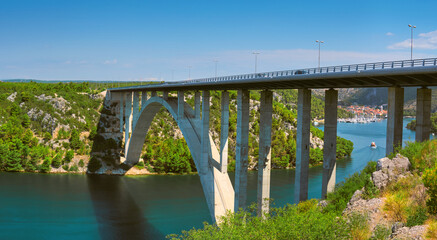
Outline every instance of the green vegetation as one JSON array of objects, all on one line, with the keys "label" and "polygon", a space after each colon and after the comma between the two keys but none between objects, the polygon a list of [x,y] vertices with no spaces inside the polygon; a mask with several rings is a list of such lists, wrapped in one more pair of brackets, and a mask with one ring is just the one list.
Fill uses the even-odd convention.
[{"label": "green vegetation", "polygon": [[[435,112],[431,114],[431,133],[437,134],[437,112]],[[411,130],[416,130],[416,120],[412,120],[411,122],[407,124],[406,128],[410,129]]]},{"label": "green vegetation", "polygon": [[[89,131],[90,127],[96,125],[99,112],[95,111],[101,103],[101,99],[93,100],[90,96],[94,94],[87,83],[69,83],[47,84],[31,82],[25,83],[7,83],[0,83],[0,170],[7,171],[23,171],[48,173],[53,168],[63,167],[71,161],[75,154],[87,154],[90,148],[90,142],[80,138],[80,132]],[[71,139],[70,144],[61,143],[60,140]],[[56,133],[55,129],[59,126],[64,126]],[[73,129],[69,132],[64,128]]]},{"label": "green vegetation", "polygon": [[[183,231],[181,235],[170,235],[169,238],[174,239],[367,239],[371,236],[367,228],[367,223],[365,216],[357,214],[349,216],[343,216],[342,212],[345,208],[353,193],[357,190],[369,185],[367,181],[370,173],[376,170],[376,163],[371,161],[362,172],[353,175],[344,182],[337,185],[334,193],[329,194],[327,200],[330,204],[326,207],[322,209],[319,205],[317,200],[310,200],[302,202],[297,205],[289,205],[281,208],[271,208],[269,213],[264,219],[256,216],[255,205],[251,206],[248,211],[241,210],[237,213],[233,214],[229,214],[224,217],[220,226],[204,223],[203,229],[193,229],[189,231]],[[382,227],[379,231],[378,236],[384,235],[387,232]],[[369,199],[373,193],[369,191],[368,195]],[[367,236],[367,238],[357,238],[357,236]]]}]

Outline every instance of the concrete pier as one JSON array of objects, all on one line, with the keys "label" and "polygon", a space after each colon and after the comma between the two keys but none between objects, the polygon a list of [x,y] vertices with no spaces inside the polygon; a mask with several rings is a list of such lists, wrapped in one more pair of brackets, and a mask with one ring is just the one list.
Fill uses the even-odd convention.
[{"label": "concrete pier", "polygon": [[194,97],[195,107],[194,105],[195,113],[195,117],[196,119],[200,119],[200,93],[199,91],[195,91]]},{"label": "concrete pier", "polygon": [[142,91],[141,98],[141,111],[144,109],[145,105],[146,101],[147,103],[148,97],[147,93],[146,91]]},{"label": "concrete pier", "polygon": [[323,162],[322,192],[322,198],[326,198],[327,193],[331,192],[334,190],[336,179],[336,150],[337,128],[337,113],[338,91],[333,89],[325,90],[325,114],[324,137]]},{"label": "concrete pier", "polygon": [[128,148],[129,144],[129,138],[131,130],[132,122],[132,92],[127,92],[125,96],[125,123],[125,155],[127,155]]},{"label": "concrete pier", "polygon": [[139,109],[140,92],[136,91],[133,94],[133,119],[132,128],[135,128],[140,112]]},{"label": "concrete pier", "polygon": [[296,160],[295,183],[295,190],[294,194],[295,202],[297,203],[301,201],[307,200],[308,196],[308,179],[309,159],[310,137],[311,111],[311,90],[307,89],[298,89],[298,106],[297,125],[296,148]]},{"label": "concrete pier", "polygon": [[427,88],[418,88],[417,91],[416,117],[416,127],[415,138],[416,142],[420,142],[424,141],[429,140],[430,131],[431,127],[431,102],[432,90]]},{"label": "concrete pier", "polygon": [[178,91],[178,119],[180,119],[184,118],[184,104],[185,100],[184,95],[184,91]]},{"label": "concrete pier", "polygon": [[201,139],[201,156],[200,167],[198,170],[200,175],[201,174],[206,174],[208,170],[209,164],[209,153],[210,149],[209,136],[209,130],[210,108],[210,92],[208,91],[203,91],[202,100],[202,119],[201,124],[202,122]]},{"label": "concrete pier", "polygon": [[260,105],[260,117],[259,140],[259,149],[258,172],[257,195],[258,212],[258,216],[262,216],[264,213],[268,213],[269,209],[270,189],[270,182],[271,160],[271,141],[272,119],[272,112],[273,94],[270,90],[266,90],[261,92]]},{"label": "concrete pier", "polygon": [[237,95],[237,129],[236,152],[235,179],[235,194],[234,211],[237,212],[239,208],[246,208],[247,190],[247,178],[248,156],[248,143],[249,121],[249,108],[250,92],[247,90],[243,90],[239,89]]},{"label": "concrete pier", "polygon": [[119,104],[120,111],[119,115],[120,129],[120,133],[123,133],[124,125],[124,112],[125,108],[124,104],[125,102],[124,98],[125,100],[125,96],[124,94],[120,97]]},{"label": "concrete pier", "polygon": [[397,148],[402,147],[403,116],[404,93],[404,89],[400,87],[388,87],[388,107],[387,116],[388,114],[387,123],[386,150],[386,155],[388,155],[397,149]]},{"label": "concrete pier", "polygon": [[163,91],[162,99],[163,98],[165,100],[169,99],[168,98],[169,92],[167,91]]},{"label": "concrete pier", "polygon": [[228,160],[228,145],[229,123],[229,92],[227,91],[223,91],[221,95],[221,125],[220,146],[220,164],[222,174],[227,172]]}]

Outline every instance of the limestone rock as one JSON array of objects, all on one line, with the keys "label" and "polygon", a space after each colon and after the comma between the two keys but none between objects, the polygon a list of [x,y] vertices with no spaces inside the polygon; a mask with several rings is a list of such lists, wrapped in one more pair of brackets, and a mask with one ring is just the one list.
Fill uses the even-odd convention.
[{"label": "limestone rock", "polygon": [[378,189],[382,189],[386,187],[389,182],[389,179],[388,174],[385,173],[381,170],[377,171],[372,173],[372,180],[374,184]]},{"label": "limestone rock", "polygon": [[379,159],[377,162],[377,168],[376,166],[377,171],[372,173],[372,180],[377,188],[384,189],[389,182],[395,181],[400,178],[405,176],[407,174],[411,164],[408,159],[399,154],[397,154],[395,158],[391,159],[387,158],[387,157]]},{"label": "limestone rock", "polygon": [[17,92],[12,93],[9,97],[8,95],[7,100],[10,100],[8,101],[14,102],[17,95]]},{"label": "limestone rock", "polygon": [[422,225],[418,225],[420,226],[414,226],[410,228],[408,227],[404,227],[400,228],[390,236],[390,239],[409,240],[419,240],[424,239],[423,236],[426,230],[426,226]]},{"label": "limestone rock", "polygon": [[391,231],[392,229],[392,233],[393,233],[397,232],[400,228],[404,227],[404,224],[401,222],[395,222],[392,226]]}]

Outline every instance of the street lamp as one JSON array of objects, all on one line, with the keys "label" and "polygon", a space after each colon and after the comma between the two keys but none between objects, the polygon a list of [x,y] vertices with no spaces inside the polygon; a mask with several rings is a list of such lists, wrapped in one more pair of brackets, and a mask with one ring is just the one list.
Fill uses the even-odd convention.
[{"label": "street lamp", "polygon": [[213,61],[215,64],[215,77],[217,77],[217,66],[218,60],[213,60]]},{"label": "street lamp", "polygon": [[320,55],[321,43],[324,43],[324,41],[322,41],[316,40],[316,43],[318,43],[318,71],[320,68]]},{"label": "street lamp", "polygon": [[257,55],[261,54],[258,52],[253,52],[252,54],[256,55],[255,56],[255,75],[257,72]]},{"label": "street lamp", "polygon": [[417,27],[415,26],[410,24],[408,25],[411,29],[411,61],[413,58],[413,29]]}]

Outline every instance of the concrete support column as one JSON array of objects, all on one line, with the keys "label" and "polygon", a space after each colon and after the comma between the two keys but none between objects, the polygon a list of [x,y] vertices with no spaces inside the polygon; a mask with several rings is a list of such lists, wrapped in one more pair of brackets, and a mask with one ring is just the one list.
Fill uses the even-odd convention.
[{"label": "concrete support column", "polygon": [[156,97],[157,95],[156,91],[152,91],[151,93],[151,97]]},{"label": "concrete support column", "polygon": [[169,92],[167,91],[163,91],[163,99],[167,100],[168,98]]},{"label": "concrete support column", "polygon": [[403,115],[404,93],[404,89],[400,87],[388,87],[388,114],[387,125],[386,148],[386,156],[393,152],[396,148],[402,147],[402,141],[403,119]]},{"label": "concrete support column", "polygon": [[261,92],[260,105],[260,117],[259,140],[259,149],[258,172],[257,195],[258,211],[258,216],[261,216],[269,211],[270,185],[271,156],[271,140],[272,118],[272,111],[273,93],[270,91],[266,90]]},{"label": "concrete support column", "polygon": [[184,91],[178,91],[178,114],[177,112],[178,116],[178,119],[180,119],[184,118],[184,105],[185,101],[184,96]]},{"label": "concrete support column", "polygon": [[141,92],[135,91],[133,94],[133,119],[132,130],[134,129],[138,120],[139,116],[139,104],[140,98],[139,93]]},{"label": "concrete support column", "polygon": [[123,94],[120,98],[119,108],[120,108],[119,118],[120,122],[120,133],[124,132],[123,131],[124,125],[124,120],[123,122],[124,116],[124,109],[125,109],[124,105],[125,101],[124,100],[125,96]]},{"label": "concrete support column", "polygon": [[195,117],[196,119],[200,119],[200,93],[199,91],[195,91],[194,100],[195,104],[194,109],[195,113]]},{"label": "concrete support column", "polygon": [[295,188],[294,197],[296,203],[302,201],[307,200],[308,196],[308,180],[309,158],[310,136],[311,112],[311,89],[298,89],[298,113],[297,117],[296,156]]},{"label": "concrete support column", "polygon": [[236,150],[235,185],[235,194],[234,211],[237,212],[239,208],[246,208],[247,190],[247,178],[248,156],[248,143],[249,121],[249,106],[250,92],[247,90],[243,90],[239,89],[237,97],[237,131]]},{"label": "concrete support column", "polygon": [[146,101],[148,100],[148,96],[146,91],[143,91],[141,95],[142,95],[141,98],[141,110],[143,110],[145,106]]},{"label": "concrete support column", "polygon": [[127,154],[129,143],[129,133],[131,132],[132,116],[132,92],[128,92],[127,94],[126,92],[125,117],[125,122],[126,120],[125,129],[125,156],[127,156]]},{"label": "concrete support column", "polygon": [[209,137],[209,131],[210,109],[210,92],[208,91],[203,91],[202,102],[202,114],[201,147],[201,160],[200,165],[199,174],[205,174],[208,172],[209,162],[209,154],[210,150]]},{"label": "concrete support column", "polygon": [[338,91],[333,89],[325,90],[325,114],[324,137],[323,162],[322,192],[322,198],[326,198],[327,193],[331,192],[334,190],[336,179],[336,150],[337,128],[337,113]]},{"label": "concrete support column", "polygon": [[430,131],[431,125],[431,102],[432,90],[425,88],[418,88],[417,91],[416,117],[416,129],[415,138],[416,142],[420,142],[424,141],[429,140]]},{"label": "concrete support column", "polygon": [[227,173],[228,157],[228,143],[229,121],[229,92],[225,91],[223,91],[221,95],[221,126],[220,147],[220,160],[221,172],[223,173]]}]

